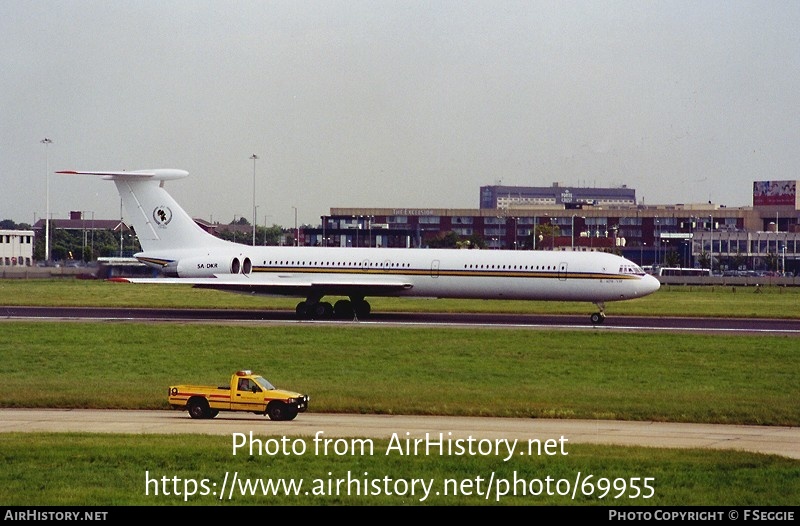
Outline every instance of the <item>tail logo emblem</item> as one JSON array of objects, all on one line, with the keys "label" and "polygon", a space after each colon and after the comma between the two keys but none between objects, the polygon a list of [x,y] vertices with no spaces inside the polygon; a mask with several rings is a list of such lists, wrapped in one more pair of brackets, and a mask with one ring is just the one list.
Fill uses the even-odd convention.
[{"label": "tail logo emblem", "polygon": [[170,222],[172,218],[172,214],[171,210],[167,207],[163,206],[156,207],[153,212],[153,218],[158,225],[162,226],[166,226]]}]

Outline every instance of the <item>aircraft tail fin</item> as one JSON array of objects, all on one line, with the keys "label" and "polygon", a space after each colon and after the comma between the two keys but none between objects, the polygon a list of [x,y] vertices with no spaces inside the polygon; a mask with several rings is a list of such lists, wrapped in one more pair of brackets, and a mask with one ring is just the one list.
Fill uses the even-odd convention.
[{"label": "aircraft tail fin", "polygon": [[194,221],[164,188],[164,182],[189,176],[187,171],[174,169],[155,169],[157,170],[120,171],[60,171],[55,173],[78,175],[99,175],[104,179],[114,181],[122,200],[125,213],[122,220],[132,225],[144,252],[190,248],[226,243],[200,228]]}]

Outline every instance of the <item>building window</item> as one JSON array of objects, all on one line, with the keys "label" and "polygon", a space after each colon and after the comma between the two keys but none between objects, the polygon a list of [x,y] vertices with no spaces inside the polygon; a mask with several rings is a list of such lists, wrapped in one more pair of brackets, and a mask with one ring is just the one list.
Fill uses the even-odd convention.
[{"label": "building window", "polygon": [[588,226],[595,226],[605,228],[608,222],[608,218],[604,217],[587,217],[585,220],[585,224]]}]

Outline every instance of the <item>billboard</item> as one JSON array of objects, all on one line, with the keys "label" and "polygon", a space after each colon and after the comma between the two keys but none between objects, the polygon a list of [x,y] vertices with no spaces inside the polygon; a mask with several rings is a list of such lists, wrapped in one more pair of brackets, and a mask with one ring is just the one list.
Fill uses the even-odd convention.
[{"label": "billboard", "polygon": [[793,180],[789,181],[755,181],[753,184],[753,206],[787,205],[795,206],[796,202],[796,185],[797,181]]}]

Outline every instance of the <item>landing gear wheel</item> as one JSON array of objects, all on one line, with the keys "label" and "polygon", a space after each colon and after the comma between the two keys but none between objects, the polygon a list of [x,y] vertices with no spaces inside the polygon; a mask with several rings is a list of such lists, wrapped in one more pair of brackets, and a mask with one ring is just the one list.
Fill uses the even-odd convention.
[{"label": "landing gear wheel", "polygon": [[327,319],[333,316],[334,308],[329,302],[300,301],[296,307],[296,315],[298,319]]},{"label": "landing gear wheel", "polygon": [[334,317],[338,319],[352,319],[354,314],[353,308],[351,302],[347,300],[337,300],[333,307]]},{"label": "landing gear wheel", "polygon": [[371,311],[371,305],[366,301],[362,300],[354,304],[355,310],[355,314],[359,317],[364,318],[368,317]]},{"label": "landing gear wheel", "polygon": [[598,313],[593,313],[590,318],[593,325],[598,325],[603,323],[605,319],[605,315],[600,312],[596,312]]},{"label": "landing gear wheel", "polygon": [[320,302],[312,306],[309,310],[310,317],[314,319],[326,319],[330,318],[333,314],[333,308],[331,304],[327,302]]}]

